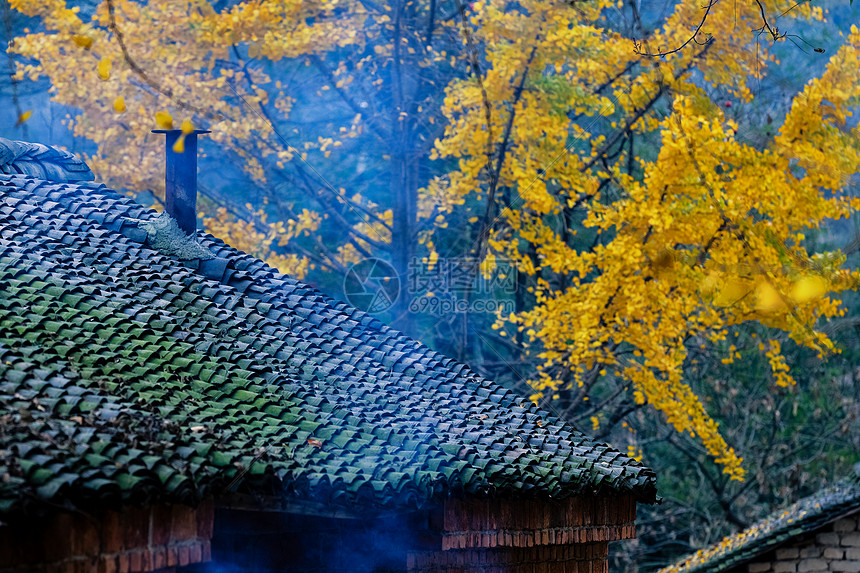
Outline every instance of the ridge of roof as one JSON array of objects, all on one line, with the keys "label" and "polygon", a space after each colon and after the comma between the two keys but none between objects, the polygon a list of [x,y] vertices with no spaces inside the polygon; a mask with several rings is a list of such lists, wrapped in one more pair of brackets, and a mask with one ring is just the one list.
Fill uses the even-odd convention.
[{"label": "ridge of roof", "polygon": [[624,454],[595,441],[535,405],[350,306],[333,299],[200,231],[196,239],[214,258],[181,260],[152,249],[140,224],[159,215],[99,183],[53,182],[17,175],[0,176],[0,448],[0,513],[62,499],[74,502],[93,498],[115,503],[160,497],[179,502],[231,491],[320,500],[337,505],[413,508],[454,493],[558,498],[583,494],[632,495],[644,503],[656,501],[654,472]]},{"label": "ridge of roof", "polygon": [[37,143],[14,141],[0,137],[0,173],[11,174],[23,174],[46,180],[67,182],[78,181],[93,181],[95,177],[87,164],[71,153],[58,147]]},{"label": "ridge of roof", "polygon": [[657,573],[718,573],[735,567],[775,548],[794,536],[814,531],[843,516],[860,511],[860,462],[853,467],[855,473],[781,510],[776,511],[739,533],[725,537],[720,542],[700,550],[662,569]]}]

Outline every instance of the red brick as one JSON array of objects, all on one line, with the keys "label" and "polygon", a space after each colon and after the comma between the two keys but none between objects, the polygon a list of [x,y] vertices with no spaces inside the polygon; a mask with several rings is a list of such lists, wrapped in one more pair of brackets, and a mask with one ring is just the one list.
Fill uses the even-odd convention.
[{"label": "red brick", "polygon": [[173,567],[177,565],[178,561],[177,548],[174,546],[168,546],[167,551],[167,567]]},{"label": "red brick", "polygon": [[197,527],[197,536],[203,539],[211,539],[213,535],[214,523],[214,517],[215,513],[214,508],[214,503],[210,500],[206,500],[200,504],[196,511]]},{"label": "red brick", "polygon": [[171,541],[181,541],[193,539],[197,536],[197,525],[195,513],[193,509],[189,507],[181,505],[173,505],[172,511]]},{"label": "red brick", "polygon": [[185,566],[189,564],[190,560],[190,550],[187,545],[183,545],[179,547],[178,554],[179,554],[178,561],[178,566]]},{"label": "red brick", "polygon": [[167,567],[167,549],[164,547],[156,547],[152,549],[153,559],[153,563],[154,569],[161,569]]},{"label": "red brick", "polygon": [[129,561],[129,557],[127,553],[120,553],[117,557],[117,573],[130,573]]},{"label": "red brick", "polygon": [[126,507],[123,512],[120,518],[120,523],[123,529],[123,543],[124,549],[133,550],[144,547],[149,546],[150,514],[150,508]]},{"label": "red brick", "polygon": [[98,573],[116,573],[117,569],[116,556],[112,555],[104,555],[99,562]]},{"label": "red brick", "polygon": [[129,567],[131,571],[137,572],[143,570],[142,550],[133,550],[129,552]]},{"label": "red brick", "polygon": [[172,507],[168,505],[159,505],[151,507],[152,526],[150,532],[150,546],[164,546],[169,544],[172,526],[172,516],[173,514]]},{"label": "red brick", "polygon": [[122,517],[119,513],[112,511],[106,511],[102,516],[102,524],[101,528],[102,540],[102,551],[105,553],[117,553],[123,549],[123,531],[121,525],[122,521]]},{"label": "red brick", "polygon": [[73,528],[71,532],[71,554],[78,556],[86,555],[93,556],[98,555],[101,549],[99,541],[99,532],[95,525],[89,520],[82,517],[77,517]]}]

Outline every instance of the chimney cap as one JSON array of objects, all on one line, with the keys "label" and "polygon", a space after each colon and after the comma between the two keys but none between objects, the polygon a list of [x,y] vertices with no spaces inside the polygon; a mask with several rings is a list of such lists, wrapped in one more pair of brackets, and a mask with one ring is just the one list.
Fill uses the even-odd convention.
[{"label": "chimney cap", "polygon": [[[178,129],[165,130],[163,129],[156,129],[151,131],[151,133],[170,133],[181,132],[184,130]],[[187,132],[190,134],[202,134],[211,133],[211,130],[198,130],[196,129],[191,132]]]}]

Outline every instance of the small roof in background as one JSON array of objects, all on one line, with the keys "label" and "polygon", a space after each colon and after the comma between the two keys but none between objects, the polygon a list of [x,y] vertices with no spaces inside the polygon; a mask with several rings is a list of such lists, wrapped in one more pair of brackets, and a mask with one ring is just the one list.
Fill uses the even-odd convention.
[{"label": "small roof in background", "polygon": [[794,537],[814,531],[844,516],[860,511],[860,464],[856,464],[855,474],[796,503],[783,510],[777,511],[738,534],[726,537],[718,543],[697,552],[663,569],[658,573],[718,573],[741,565],[779,546]]},{"label": "small roof in background", "polygon": [[82,169],[69,167],[68,153],[57,151],[41,155],[41,171],[6,162],[5,173],[37,173],[55,180],[0,174],[0,514],[48,504],[139,503],[157,500],[188,503],[232,491],[342,507],[413,509],[452,493],[560,498],[581,494],[629,494],[646,503],[655,501],[655,474],[637,461],[578,432],[548,412],[346,304],[333,299],[200,231],[196,236],[204,257],[159,235],[159,214],[99,184],[78,182]]}]

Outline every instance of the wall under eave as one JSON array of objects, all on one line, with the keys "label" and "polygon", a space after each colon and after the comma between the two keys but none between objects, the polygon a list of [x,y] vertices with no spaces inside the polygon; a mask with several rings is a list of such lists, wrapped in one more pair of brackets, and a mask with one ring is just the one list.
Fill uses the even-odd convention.
[{"label": "wall under eave", "polygon": [[563,544],[529,547],[501,547],[482,549],[462,549],[437,552],[414,553],[409,556],[407,572],[412,573],[588,573],[608,573],[608,542]]},{"label": "wall under eave", "polygon": [[450,498],[438,506],[402,514],[376,516],[369,512],[327,512],[322,508],[315,514],[300,506],[280,506],[273,500],[255,504],[250,502],[225,504],[216,508],[211,562],[179,569],[177,573],[504,573],[606,573],[609,541],[633,537],[636,503],[632,496],[578,496],[559,501],[500,498]]},{"label": "wall under eave", "polygon": [[636,502],[633,496],[574,496],[563,500],[495,499],[450,499],[445,502],[442,538],[442,550],[410,552],[407,569],[409,573],[608,573],[608,542],[635,537]]},{"label": "wall under eave", "polygon": [[128,507],[119,511],[65,512],[37,518],[15,518],[0,524],[0,573],[130,573],[160,571],[169,571],[176,567],[209,560],[213,518],[213,505],[209,501],[195,508],[181,505],[155,505],[143,507]]}]

